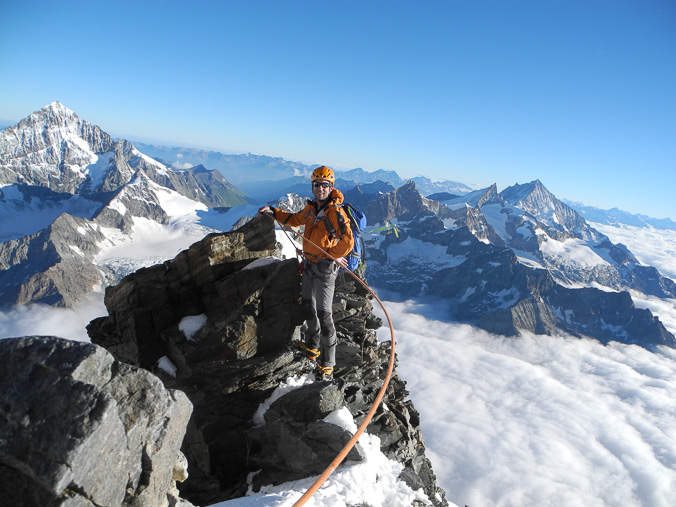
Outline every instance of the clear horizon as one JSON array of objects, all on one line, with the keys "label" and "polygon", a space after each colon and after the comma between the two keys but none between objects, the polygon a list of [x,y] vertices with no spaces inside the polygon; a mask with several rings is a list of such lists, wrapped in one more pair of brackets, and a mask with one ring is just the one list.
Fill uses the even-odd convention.
[{"label": "clear horizon", "polygon": [[604,209],[618,208],[632,213],[676,220],[676,5],[666,0],[541,2],[536,0],[463,2],[346,1],[337,3],[253,1],[249,2],[117,2],[114,8],[102,3],[69,0],[56,4],[31,0],[1,7],[0,30],[5,78],[0,84],[0,117],[16,122],[55,100],[112,135],[159,141],[167,145],[204,147],[230,153],[255,153],[309,163],[324,163],[343,169],[392,170],[404,177],[424,176],[486,187],[496,182],[499,189],[539,179],[557,197]]}]

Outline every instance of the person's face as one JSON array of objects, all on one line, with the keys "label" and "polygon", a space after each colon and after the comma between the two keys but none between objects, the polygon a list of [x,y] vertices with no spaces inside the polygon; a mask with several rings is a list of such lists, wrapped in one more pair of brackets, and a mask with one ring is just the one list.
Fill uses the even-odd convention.
[{"label": "person's face", "polygon": [[314,196],[317,201],[322,201],[328,198],[333,188],[331,182],[324,180],[316,180],[312,182],[312,191]]}]

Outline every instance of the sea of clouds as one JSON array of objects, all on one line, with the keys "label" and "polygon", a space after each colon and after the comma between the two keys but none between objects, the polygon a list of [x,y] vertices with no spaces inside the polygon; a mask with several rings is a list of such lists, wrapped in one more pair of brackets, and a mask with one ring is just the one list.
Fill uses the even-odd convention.
[{"label": "sea of clouds", "polygon": [[[399,373],[406,382],[415,406],[420,413],[427,451],[440,485],[445,489],[448,499],[458,505],[525,506],[671,506],[676,494],[676,350],[665,348],[658,355],[636,346],[613,343],[606,346],[589,339],[525,335],[515,339],[495,336],[472,327],[435,320],[433,315],[443,316],[443,309],[412,302],[386,304],[395,328]],[[389,339],[389,331],[381,329],[383,339]]]}]

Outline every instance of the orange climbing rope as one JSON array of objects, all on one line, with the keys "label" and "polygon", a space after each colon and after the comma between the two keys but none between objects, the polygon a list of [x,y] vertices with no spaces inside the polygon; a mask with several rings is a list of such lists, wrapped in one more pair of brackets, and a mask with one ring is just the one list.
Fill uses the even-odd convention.
[{"label": "orange climbing rope", "polygon": [[[322,485],[345,458],[363,433],[373,417],[384,396],[393,372],[395,361],[395,338],[393,325],[390,317],[382,302],[369,286],[350,270],[345,270],[357,281],[374,297],[381,307],[387,319],[391,335],[391,348],[388,369],[382,386],[378,393],[370,410],[354,435],[322,473],[297,502],[292,507],[301,507],[307,502]],[[337,262],[337,260],[320,247],[296,231],[291,230],[292,233],[297,235],[321,250],[331,259]],[[280,222],[271,214],[265,213],[260,213],[273,219],[288,236],[286,230]]]}]

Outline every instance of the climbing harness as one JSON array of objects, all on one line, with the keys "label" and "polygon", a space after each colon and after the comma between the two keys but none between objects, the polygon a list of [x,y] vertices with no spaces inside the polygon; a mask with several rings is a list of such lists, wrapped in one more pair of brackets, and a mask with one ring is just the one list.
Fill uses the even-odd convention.
[{"label": "climbing harness", "polygon": [[[307,502],[342,462],[361,436],[372,419],[383,398],[388,386],[393,372],[395,361],[395,338],[393,325],[390,317],[383,303],[369,286],[354,273],[351,271],[346,271],[364,287],[375,299],[381,307],[387,319],[391,335],[391,347],[388,367],[383,384],[377,395],[371,408],[356,432],[334,459],[327,467],[319,477],[292,507],[301,507]],[[323,252],[331,259],[337,262],[337,260],[320,247],[305,237],[304,239]],[[271,213],[261,213],[272,219],[283,228],[281,223]],[[302,238],[300,233],[292,230],[291,232]]]}]

